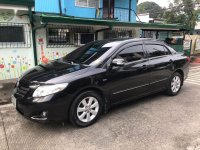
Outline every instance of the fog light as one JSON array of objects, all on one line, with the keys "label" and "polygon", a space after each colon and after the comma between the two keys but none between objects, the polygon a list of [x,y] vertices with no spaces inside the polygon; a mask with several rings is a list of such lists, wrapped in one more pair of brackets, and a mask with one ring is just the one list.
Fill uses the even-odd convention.
[{"label": "fog light", "polygon": [[32,116],[31,119],[39,121],[46,121],[47,120],[48,112],[49,111],[45,111],[41,112],[38,116]]},{"label": "fog light", "polygon": [[42,117],[47,117],[48,113],[47,111],[43,111],[42,113]]}]

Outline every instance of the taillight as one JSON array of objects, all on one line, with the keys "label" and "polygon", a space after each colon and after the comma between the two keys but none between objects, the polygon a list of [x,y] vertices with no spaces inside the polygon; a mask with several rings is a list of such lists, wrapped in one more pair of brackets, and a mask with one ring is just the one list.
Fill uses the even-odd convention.
[{"label": "taillight", "polygon": [[187,57],[187,62],[190,62],[191,59],[189,58],[191,57]]}]

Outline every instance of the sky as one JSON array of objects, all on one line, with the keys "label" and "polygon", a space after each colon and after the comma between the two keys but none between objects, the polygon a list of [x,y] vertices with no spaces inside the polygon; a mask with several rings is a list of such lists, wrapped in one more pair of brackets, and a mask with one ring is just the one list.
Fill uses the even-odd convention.
[{"label": "sky", "polygon": [[137,4],[143,3],[141,2],[152,1],[156,3],[162,7],[168,7],[170,2],[174,1],[172,0],[139,0],[139,3]]}]

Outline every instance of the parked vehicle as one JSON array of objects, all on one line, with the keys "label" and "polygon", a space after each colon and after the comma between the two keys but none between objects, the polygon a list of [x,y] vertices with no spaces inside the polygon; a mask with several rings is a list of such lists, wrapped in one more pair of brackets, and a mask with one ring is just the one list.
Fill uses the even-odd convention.
[{"label": "parked vehicle", "polygon": [[130,101],[155,93],[162,91],[166,91],[169,95],[174,96],[178,94],[182,86],[184,81],[187,77],[189,69],[189,58],[182,53],[178,53],[173,49],[162,42],[149,39],[116,39],[112,40],[105,40],[92,42],[81,47],[64,57],[51,62],[47,64],[43,64],[39,65],[25,73],[20,77],[16,85],[13,93],[12,100],[17,109],[21,114],[30,119],[42,122],[57,121],[63,121],[68,120],[75,125],[82,127],[86,127],[95,123],[102,113],[107,112],[112,106],[129,101]]}]

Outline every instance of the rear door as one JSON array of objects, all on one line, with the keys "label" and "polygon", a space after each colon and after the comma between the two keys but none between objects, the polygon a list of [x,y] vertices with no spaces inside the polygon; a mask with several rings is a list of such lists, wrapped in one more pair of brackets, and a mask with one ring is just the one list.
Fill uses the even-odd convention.
[{"label": "rear door", "polygon": [[149,62],[150,78],[150,90],[153,91],[158,91],[164,89],[167,85],[169,78],[172,72],[173,62],[173,58],[170,51],[164,45],[155,43],[145,43],[145,49],[148,54]]}]

